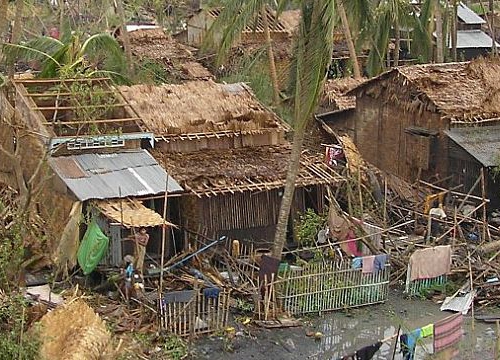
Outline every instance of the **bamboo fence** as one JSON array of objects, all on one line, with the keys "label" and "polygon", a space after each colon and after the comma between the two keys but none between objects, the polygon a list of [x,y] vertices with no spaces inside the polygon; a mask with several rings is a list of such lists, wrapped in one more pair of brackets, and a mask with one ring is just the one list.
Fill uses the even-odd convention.
[{"label": "bamboo fence", "polygon": [[[383,270],[371,273],[362,274],[362,269],[354,269],[348,261],[311,263],[299,269],[288,269],[281,273],[277,280],[273,282],[266,288],[276,294],[267,295],[273,297],[278,307],[289,314],[302,314],[306,313],[330,311],[379,303],[387,300],[388,296],[390,273],[390,265],[386,263]],[[267,306],[275,312],[274,308]],[[267,309],[265,307],[264,315]]]},{"label": "bamboo fence", "polygon": [[205,296],[202,289],[197,289],[172,293],[174,301],[168,301],[168,293],[164,296],[161,304],[162,322],[162,327],[168,331],[179,336],[186,336],[193,337],[201,334],[212,333],[225,328],[227,324],[228,320],[230,296],[230,291],[223,290],[215,297]]}]

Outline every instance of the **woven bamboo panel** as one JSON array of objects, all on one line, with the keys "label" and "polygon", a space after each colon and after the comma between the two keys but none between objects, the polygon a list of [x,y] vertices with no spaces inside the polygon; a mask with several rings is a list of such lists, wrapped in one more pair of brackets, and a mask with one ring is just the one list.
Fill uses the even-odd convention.
[{"label": "woven bamboo panel", "polygon": [[[115,222],[120,223],[126,228],[139,227],[151,227],[163,225],[164,221],[162,216],[153,210],[146,207],[139,201],[134,199],[116,199],[114,200],[108,200],[96,202],[96,205],[105,216]],[[174,224],[166,222],[166,225],[171,226]]]}]

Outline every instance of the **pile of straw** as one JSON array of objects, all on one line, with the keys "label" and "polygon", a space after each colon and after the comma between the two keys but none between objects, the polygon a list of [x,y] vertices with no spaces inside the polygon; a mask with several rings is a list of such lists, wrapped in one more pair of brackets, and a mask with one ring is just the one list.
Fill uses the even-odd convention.
[{"label": "pile of straw", "polygon": [[41,331],[40,335],[42,343],[41,350],[41,358],[46,359],[73,360],[89,360],[106,359],[106,354],[110,353],[110,343],[111,335],[107,329],[104,321],[82,300],[76,300],[60,307],[44,316],[41,321]]}]

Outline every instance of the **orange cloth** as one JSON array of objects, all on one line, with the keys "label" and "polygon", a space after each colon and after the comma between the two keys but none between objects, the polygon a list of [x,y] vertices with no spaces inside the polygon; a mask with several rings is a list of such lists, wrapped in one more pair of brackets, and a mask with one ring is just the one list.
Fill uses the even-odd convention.
[{"label": "orange cloth", "polygon": [[411,255],[409,263],[410,265],[410,280],[413,281],[419,279],[425,279],[434,278],[449,273],[451,269],[451,245],[446,245],[444,246],[438,246],[431,248],[417,250]]}]

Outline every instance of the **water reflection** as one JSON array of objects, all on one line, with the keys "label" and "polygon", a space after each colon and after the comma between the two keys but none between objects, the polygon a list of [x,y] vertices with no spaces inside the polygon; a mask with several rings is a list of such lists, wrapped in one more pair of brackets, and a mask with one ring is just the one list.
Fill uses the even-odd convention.
[{"label": "water reflection", "polygon": [[[417,319],[407,319],[403,321],[400,319],[381,316],[364,316],[349,317],[342,314],[334,314],[320,320],[316,328],[324,334],[316,350],[309,358],[321,360],[331,359],[336,360],[361,348],[372,344],[380,340],[390,337],[395,334],[400,323],[402,324],[402,332],[423,326],[436,320],[441,317],[443,313],[433,314],[420,315]],[[465,335],[464,339],[460,344],[460,358],[471,358],[493,359],[494,340],[495,336],[494,331],[483,324],[473,334],[470,330],[470,320],[464,325]],[[417,346],[414,360],[430,359],[433,352],[433,340],[432,337],[420,340]],[[392,359],[393,345],[396,339],[384,343],[372,359],[376,360]],[[396,350],[395,360],[402,360],[402,355],[399,351],[399,343]]]}]

